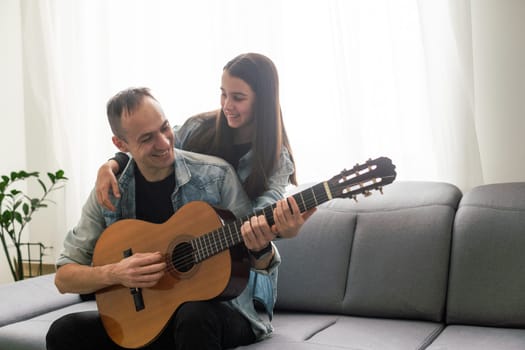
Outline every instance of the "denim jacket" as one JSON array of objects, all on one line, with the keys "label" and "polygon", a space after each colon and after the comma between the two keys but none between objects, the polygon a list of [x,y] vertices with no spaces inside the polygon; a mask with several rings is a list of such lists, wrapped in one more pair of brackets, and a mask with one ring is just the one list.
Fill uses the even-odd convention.
[{"label": "denim jacket", "polygon": [[[174,167],[175,189],[171,197],[175,212],[188,202],[199,200],[204,201],[217,208],[230,210],[237,218],[250,214],[252,209],[250,203],[231,166],[221,159],[214,157],[183,151],[176,149]],[[128,218],[135,218],[135,184],[134,171],[135,161],[130,161],[119,178],[119,185],[121,193],[121,199],[111,198],[117,210],[112,212],[104,208],[97,203],[95,191],[92,191],[82,210],[80,221],[66,236],[63,250],[57,260],[57,266],[72,263],[91,265],[95,245],[99,237],[106,227],[118,220]],[[243,314],[250,322],[255,335],[259,339],[273,331],[270,323],[261,319],[253,305],[253,297],[254,288],[247,288],[236,298],[225,302]],[[277,280],[277,267],[280,263],[280,257],[274,245],[276,254],[269,267],[265,271],[257,270],[258,274],[266,276],[270,284],[274,296]]]},{"label": "denim jacket", "polygon": [[[281,151],[280,159],[278,165],[272,174],[268,179],[268,190],[252,201],[252,206],[255,210],[263,208],[276,202],[284,197],[289,181],[290,176],[294,171],[294,165],[287,149],[284,146]],[[184,149],[184,144],[191,136],[194,131],[202,125],[204,119],[197,116],[188,119],[183,125],[174,127],[175,137],[175,147]],[[251,171],[251,163],[253,156],[253,151],[249,150],[245,155],[240,158],[236,171],[241,182],[245,181]],[[217,112],[209,112],[202,115],[209,115]]]}]

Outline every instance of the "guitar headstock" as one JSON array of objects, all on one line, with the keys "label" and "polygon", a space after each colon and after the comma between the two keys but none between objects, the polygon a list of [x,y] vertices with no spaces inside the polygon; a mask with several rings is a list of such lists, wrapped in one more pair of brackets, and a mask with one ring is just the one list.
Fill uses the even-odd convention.
[{"label": "guitar headstock", "polygon": [[384,186],[393,182],[396,176],[395,167],[390,159],[386,157],[380,157],[371,161],[371,159],[362,164],[358,164],[349,170],[344,170],[339,174],[328,180],[328,184],[332,197],[340,197],[344,198],[349,197],[355,199],[359,193],[366,196],[370,195],[372,190],[377,190],[381,191]]}]

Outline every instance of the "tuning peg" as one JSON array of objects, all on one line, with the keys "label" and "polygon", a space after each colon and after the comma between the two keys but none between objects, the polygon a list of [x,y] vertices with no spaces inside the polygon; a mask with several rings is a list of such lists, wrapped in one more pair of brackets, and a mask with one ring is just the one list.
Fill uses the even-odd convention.
[{"label": "tuning peg", "polygon": [[363,195],[366,197],[370,196],[372,194],[369,190],[365,190],[364,192],[363,190]]},{"label": "tuning peg", "polygon": [[383,187],[379,187],[378,190],[379,191],[382,196],[383,194]]},{"label": "tuning peg", "polygon": [[357,203],[358,202],[356,194],[355,196],[354,194],[351,198]]}]

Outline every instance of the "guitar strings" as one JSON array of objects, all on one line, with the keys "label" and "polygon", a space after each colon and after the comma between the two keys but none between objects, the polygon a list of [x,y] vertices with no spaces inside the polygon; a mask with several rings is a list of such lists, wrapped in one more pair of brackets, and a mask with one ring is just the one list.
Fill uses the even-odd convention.
[{"label": "guitar strings", "polygon": [[[234,222],[226,225],[215,231],[202,235],[182,244],[186,243],[183,250],[179,250],[174,254],[169,255],[171,261],[166,268],[167,271],[176,271],[178,266],[191,266],[232,246],[241,242],[242,238],[239,233],[239,231]],[[228,228],[229,234],[229,240],[225,229]],[[213,236],[218,236],[218,239],[214,239]],[[237,219],[238,224],[242,222]],[[221,237],[220,232],[221,230],[223,234]],[[231,235],[235,232],[235,237]],[[206,241],[210,241],[209,245]]]},{"label": "guitar strings", "polygon": [[[192,267],[196,264],[233,246],[242,242],[242,237],[239,229],[236,224],[242,223],[251,217],[247,215],[244,219],[229,223],[217,230],[210,232],[186,242],[181,242],[181,244],[186,243],[181,250],[180,245],[177,245],[168,255],[168,264],[165,270],[169,272],[180,271],[177,267],[181,268]],[[302,195],[304,191],[294,196],[295,197],[301,195],[301,199],[296,198],[301,212],[310,207],[314,207],[320,203],[324,202],[329,198],[325,194],[323,199],[314,196],[304,199]],[[273,219],[273,205],[271,208],[271,219]],[[227,228],[230,233],[225,233]],[[213,236],[219,236],[215,240]],[[232,233],[236,235],[232,238]],[[310,190],[314,189],[315,185]]]},{"label": "guitar strings", "polygon": [[[168,262],[167,271],[177,271],[177,266],[191,266],[216,254],[221,252],[234,245],[243,242],[238,229],[233,222],[224,226],[220,229],[203,235],[189,241],[191,243],[185,246],[184,252],[178,252],[174,259],[173,254],[169,255],[171,263]],[[319,193],[316,197],[314,192],[315,188],[324,185],[321,183],[306,190],[298,194],[294,195],[294,197],[300,196],[302,198],[295,198],[301,211],[305,210],[309,207],[313,207],[329,199],[324,190],[322,192],[323,196],[318,201]],[[233,244],[229,245],[227,236],[219,236],[219,239],[212,239],[212,236],[218,234],[222,231],[225,235],[225,228],[229,229],[231,238],[231,227],[233,227],[237,240],[230,239]],[[313,196],[309,196],[305,201],[303,193],[311,191]],[[248,215],[244,220],[237,220],[238,224],[250,219]],[[199,243],[191,244],[199,241],[202,248],[196,247]],[[207,237],[211,244],[205,243]],[[267,215],[268,216],[273,215],[273,210]],[[201,259],[196,259],[196,257],[204,257]],[[265,208],[273,209],[274,206]]]}]

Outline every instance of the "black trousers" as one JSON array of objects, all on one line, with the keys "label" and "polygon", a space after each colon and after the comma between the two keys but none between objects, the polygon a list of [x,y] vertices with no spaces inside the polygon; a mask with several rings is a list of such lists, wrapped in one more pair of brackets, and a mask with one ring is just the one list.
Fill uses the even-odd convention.
[{"label": "black trousers", "polygon": [[[209,301],[189,302],[182,305],[178,310],[168,326],[156,340],[142,349],[153,350],[161,349],[165,350],[169,349],[178,350],[189,349],[193,350],[208,349],[226,349],[253,343],[255,338],[249,322],[237,311],[220,302]],[[88,350],[99,349],[103,350],[124,349],[111,341],[105,331],[97,311],[89,311],[69,314],[62,317],[54,322],[47,333],[46,344],[48,350]]]}]

